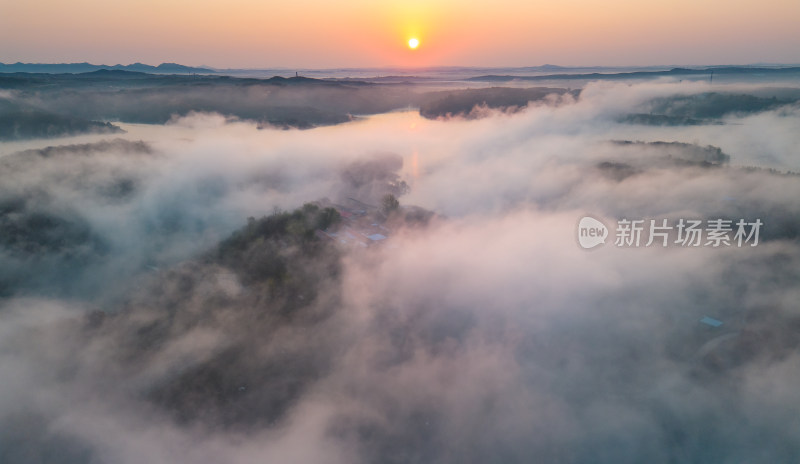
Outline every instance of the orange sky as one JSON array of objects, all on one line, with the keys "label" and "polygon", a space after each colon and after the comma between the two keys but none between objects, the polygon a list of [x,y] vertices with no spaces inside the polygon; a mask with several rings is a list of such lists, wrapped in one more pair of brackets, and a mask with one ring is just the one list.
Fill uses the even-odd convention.
[{"label": "orange sky", "polygon": [[[277,2],[250,0],[213,1],[209,0],[0,0],[0,62],[62,62],[85,61],[108,64],[179,62],[183,64],[222,67],[283,67],[318,68],[368,66],[397,66],[408,67],[442,65],[521,66],[545,64],[578,65],[713,64],[767,62],[800,63],[800,0],[672,0],[668,1],[618,0],[503,1],[473,0],[384,1],[374,0],[298,0]],[[414,35],[422,43],[417,51],[408,50],[407,40]]]}]

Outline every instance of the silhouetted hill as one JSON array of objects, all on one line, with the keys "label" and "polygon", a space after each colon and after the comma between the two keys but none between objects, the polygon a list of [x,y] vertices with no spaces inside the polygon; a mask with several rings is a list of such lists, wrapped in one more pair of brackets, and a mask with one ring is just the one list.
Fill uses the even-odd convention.
[{"label": "silhouetted hill", "polygon": [[576,99],[580,92],[559,88],[536,87],[532,88],[517,88],[493,87],[492,88],[438,91],[427,94],[425,100],[420,106],[420,115],[426,118],[431,119],[442,117],[457,116],[466,117],[472,119],[485,115],[479,110],[483,108],[498,109],[512,112],[525,107],[532,102],[545,102],[549,96],[554,98],[550,103],[555,103],[557,97],[569,94]]},{"label": "silhouetted hill", "polygon": [[38,111],[25,110],[0,114],[0,141],[58,137],[83,134],[111,134],[124,132],[121,128],[108,122],[94,121],[68,115],[64,115]]},{"label": "silhouetted hill", "polygon": [[153,66],[140,63],[135,63],[128,65],[96,65],[85,62],[81,63],[59,63],[55,64],[37,63],[18,63],[8,64],[0,63],[0,72],[9,73],[19,72],[56,74],[61,73],[86,73],[101,70],[116,70],[164,74],[192,74],[196,73],[205,74],[211,74],[217,72],[212,69],[186,66],[174,63],[163,63],[157,66]]},{"label": "silhouetted hill", "polygon": [[627,79],[654,78],[668,76],[710,76],[712,72],[716,75],[769,75],[773,76],[784,75],[800,74],[800,67],[761,67],[739,66],[722,66],[724,67],[690,68],[673,68],[668,70],[642,71],[607,73],[594,72],[590,73],[565,73],[530,76],[506,75],[485,75],[466,79],[470,81],[491,82],[504,82],[516,80],[532,81],[541,80],[604,80]]},{"label": "silhouetted hill", "polygon": [[[222,75],[153,74],[125,69],[96,69],[86,73],[28,73],[20,72],[0,74],[0,89],[13,89],[18,92],[0,97],[0,116],[23,109],[69,116],[84,120],[163,124],[177,116],[184,116],[192,112],[211,112],[256,122],[264,126],[308,128],[352,121],[353,115],[376,114],[416,104],[419,95],[410,87],[390,86],[384,87],[362,82],[342,82],[304,77],[240,78]],[[14,118],[0,121],[0,131],[13,132]]]}]

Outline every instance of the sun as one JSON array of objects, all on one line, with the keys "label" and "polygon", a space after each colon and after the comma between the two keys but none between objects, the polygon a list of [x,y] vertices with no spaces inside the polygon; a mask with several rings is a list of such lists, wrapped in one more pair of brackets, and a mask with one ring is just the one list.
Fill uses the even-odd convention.
[{"label": "sun", "polygon": [[408,41],[408,45],[410,49],[417,49],[420,43],[418,39],[416,38],[410,38]]}]

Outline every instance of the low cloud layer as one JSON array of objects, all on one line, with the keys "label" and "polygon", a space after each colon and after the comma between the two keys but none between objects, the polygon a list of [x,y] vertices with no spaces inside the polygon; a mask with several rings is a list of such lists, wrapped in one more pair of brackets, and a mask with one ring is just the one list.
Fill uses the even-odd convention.
[{"label": "low cloud layer", "polygon": [[[0,147],[0,461],[12,463],[239,463],[283,461],[315,463],[618,462],[791,462],[800,451],[797,384],[800,378],[798,289],[800,214],[799,108],[791,101],[747,111],[677,113],[702,95],[787,95],[795,90],[743,84],[724,86],[663,81],[639,84],[589,83],[577,96],[530,104],[513,112],[481,106],[480,117],[423,118],[414,110],[385,113],[349,123],[303,131],[272,129],[213,113],[195,112],[160,125],[119,124],[127,133],[89,141],[55,140],[51,149],[33,141],[25,152]],[[765,225],[756,247],[616,247],[612,239],[595,251],[582,250],[575,239],[578,220],[588,213],[610,226],[620,219],[760,219]],[[369,248],[344,244],[345,228],[332,240],[318,228],[326,205],[348,213],[362,208],[388,238]],[[651,114],[715,119],[719,124],[659,125],[630,124],[626,114]],[[400,199],[399,211],[380,211],[387,193]],[[699,322],[706,315],[724,323],[716,328]]]}]

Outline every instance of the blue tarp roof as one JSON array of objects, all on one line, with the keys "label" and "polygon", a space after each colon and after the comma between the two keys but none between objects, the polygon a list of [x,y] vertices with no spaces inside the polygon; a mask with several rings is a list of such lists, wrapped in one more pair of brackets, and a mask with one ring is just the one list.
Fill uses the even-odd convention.
[{"label": "blue tarp roof", "polygon": [[723,323],[723,322],[713,318],[706,316],[700,320],[700,322],[713,327],[718,327],[724,324]]}]

